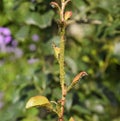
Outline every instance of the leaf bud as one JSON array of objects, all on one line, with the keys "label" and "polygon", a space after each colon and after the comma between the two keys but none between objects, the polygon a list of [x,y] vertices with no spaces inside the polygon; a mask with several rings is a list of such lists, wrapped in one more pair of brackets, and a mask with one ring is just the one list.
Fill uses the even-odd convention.
[{"label": "leaf bud", "polygon": [[72,15],[72,11],[66,11],[65,14],[64,18],[66,19],[64,20],[68,20]]},{"label": "leaf bud", "polygon": [[54,8],[58,8],[59,9],[60,8],[58,4],[59,3],[53,2],[51,2],[50,5]]}]

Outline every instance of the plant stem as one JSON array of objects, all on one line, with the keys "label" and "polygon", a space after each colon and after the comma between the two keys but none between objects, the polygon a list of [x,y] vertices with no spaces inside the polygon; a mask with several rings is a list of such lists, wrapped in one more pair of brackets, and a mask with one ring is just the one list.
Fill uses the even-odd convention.
[{"label": "plant stem", "polygon": [[65,84],[65,77],[64,62],[64,57],[65,43],[65,29],[66,27],[64,19],[64,11],[65,7],[64,0],[61,0],[61,7],[60,20],[61,18],[60,23],[60,81],[62,92],[61,103],[60,101],[61,105],[61,114],[58,121],[64,121],[63,114],[64,116],[64,109],[66,94],[66,90],[64,84],[65,86],[64,82]]},{"label": "plant stem", "polygon": [[60,78],[61,88],[65,87],[64,86],[65,77],[63,76],[65,76],[64,65],[64,50],[65,46],[64,48],[65,44],[64,46],[65,42],[65,38],[64,40],[65,32],[65,27],[63,27],[59,30],[61,30],[60,35],[60,39],[61,37],[60,42]]},{"label": "plant stem", "polygon": [[65,34],[65,29],[64,25],[61,29],[61,33],[60,34],[61,38],[60,43],[60,79],[62,92],[61,105],[61,115],[59,121],[63,121],[64,108],[65,100],[65,96],[66,96],[64,83],[65,81],[65,77],[64,64],[64,50],[65,46],[64,48],[65,44],[65,36],[64,38]]}]

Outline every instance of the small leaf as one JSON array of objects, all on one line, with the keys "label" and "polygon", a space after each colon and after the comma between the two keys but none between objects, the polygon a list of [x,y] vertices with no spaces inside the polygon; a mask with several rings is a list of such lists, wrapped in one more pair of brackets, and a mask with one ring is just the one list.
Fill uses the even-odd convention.
[{"label": "small leaf", "polygon": [[51,107],[51,105],[49,101],[46,97],[42,96],[35,96],[31,98],[30,98],[27,103],[26,106],[27,109],[35,106],[43,106],[49,108]]},{"label": "small leaf", "polygon": [[81,72],[75,76],[71,84],[68,86],[67,91],[70,91],[79,80],[83,77],[89,75],[87,73],[83,71],[84,72]]},{"label": "small leaf", "polygon": [[61,105],[58,103],[56,106],[56,112],[59,117],[60,117],[61,113]]},{"label": "small leaf", "polygon": [[75,77],[72,82],[72,83],[76,84],[81,78],[88,75],[87,73],[83,71],[84,72],[81,72],[77,75]]},{"label": "small leaf", "polygon": [[73,117],[72,117],[68,120],[71,121],[75,121]]},{"label": "small leaf", "polygon": [[60,50],[61,49],[54,44],[56,43],[52,43],[52,46],[54,50],[55,56],[59,63]]},{"label": "small leaf", "polygon": [[65,14],[65,20],[68,20],[72,15],[72,11],[66,11]]},{"label": "small leaf", "polygon": [[61,104],[54,101],[51,101],[52,107],[53,105],[53,110],[52,111],[58,115],[59,118],[61,114]]}]

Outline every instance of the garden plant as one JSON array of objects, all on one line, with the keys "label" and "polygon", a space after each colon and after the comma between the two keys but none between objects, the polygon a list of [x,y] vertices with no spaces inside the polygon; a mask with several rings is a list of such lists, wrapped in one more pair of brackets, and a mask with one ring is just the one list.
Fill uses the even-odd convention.
[{"label": "garden plant", "polygon": [[69,121],[67,120],[82,121],[120,121],[120,47],[120,7],[119,0],[52,0],[0,0],[0,121]]},{"label": "garden plant", "polygon": [[[61,95],[61,100],[60,98],[57,102],[55,101],[50,101],[46,98],[48,97],[41,96],[37,96],[30,98],[26,105],[26,108],[30,108],[34,106],[39,106],[44,107],[53,112],[57,114],[58,116],[58,121],[64,121],[64,108],[66,100],[66,96],[69,91],[78,83],[81,78],[87,75],[87,73],[83,71],[76,75],[73,80],[72,80],[70,85],[66,85],[65,80],[65,63],[64,59],[65,43],[65,33],[68,19],[72,16],[72,11],[64,11],[68,3],[69,5],[70,0],[61,0],[61,5],[59,6],[60,5],[56,2],[52,2],[50,3],[52,7],[57,9],[60,19],[58,22],[59,31],[60,35],[60,47],[57,47],[55,43],[52,43],[53,48],[55,53],[55,56],[57,60],[59,65],[60,79],[60,85],[62,94]],[[71,117],[69,121],[73,121],[75,120]]]}]

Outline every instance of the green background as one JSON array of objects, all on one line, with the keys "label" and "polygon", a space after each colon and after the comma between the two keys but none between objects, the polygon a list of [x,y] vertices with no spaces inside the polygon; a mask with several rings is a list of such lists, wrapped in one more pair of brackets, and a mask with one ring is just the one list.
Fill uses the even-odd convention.
[{"label": "green background", "polygon": [[[75,75],[82,71],[86,71],[89,75],[81,80],[67,96],[67,100],[65,108],[65,121],[67,121],[72,115],[76,121],[120,121],[120,5],[119,0],[71,0],[66,9],[68,10],[72,10],[73,14],[66,31],[65,56],[66,84],[70,84]],[[59,35],[57,23],[58,19],[58,12],[50,6],[51,0],[0,0],[0,26],[9,28],[12,34],[12,38],[18,42],[17,49],[19,49],[22,54],[19,58],[15,56],[18,54],[16,49],[12,52],[0,52],[0,121],[57,121],[57,116],[41,108],[34,108],[26,110],[25,105],[29,98],[36,95],[45,95],[49,100],[56,101],[60,99],[61,93],[59,81],[59,67],[54,55],[54,53],[51,44],[53,40],[59,47]],[[39,41],[33,41],[32,36],[36,33],[39,37]],[[34,50],[30,50],[30,45],[36,48]],[[12,45],[7,45],[8,47]]]}]

